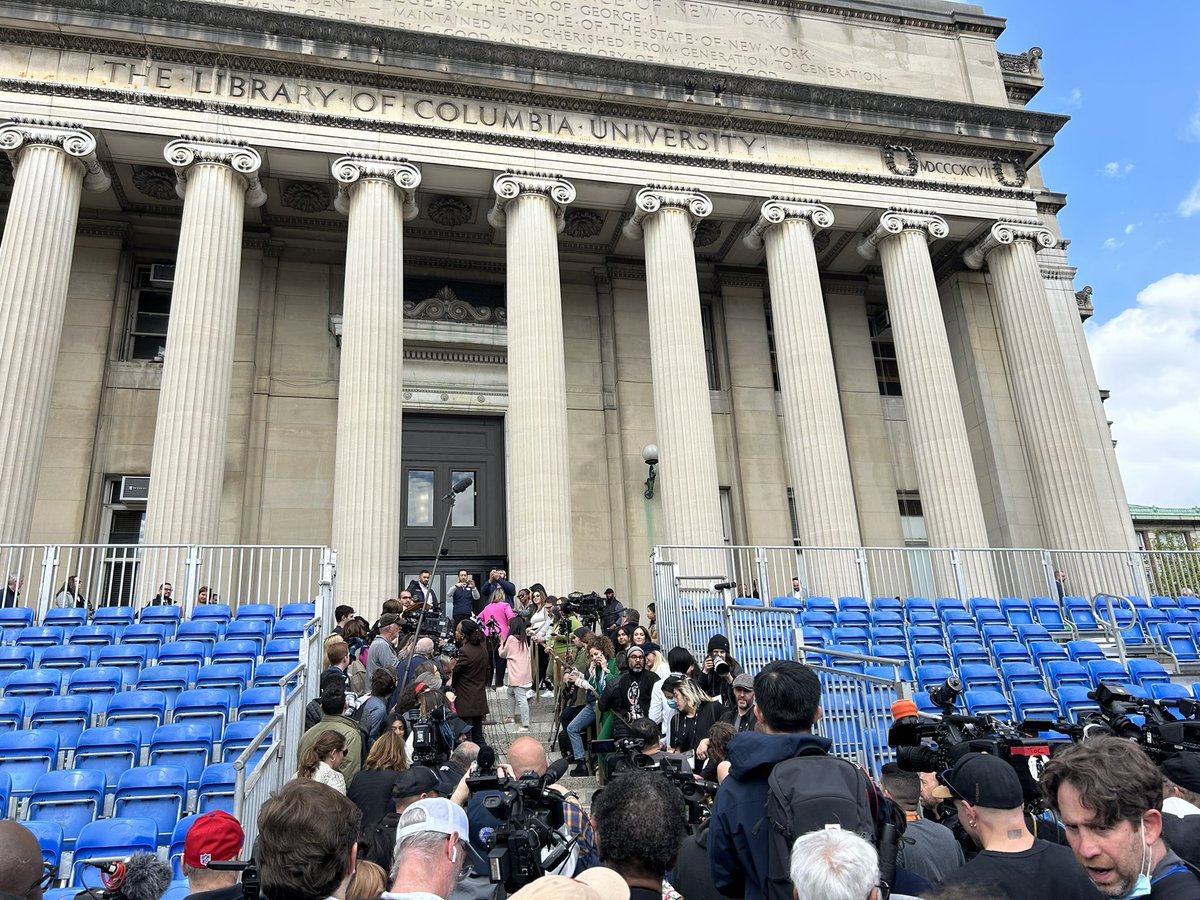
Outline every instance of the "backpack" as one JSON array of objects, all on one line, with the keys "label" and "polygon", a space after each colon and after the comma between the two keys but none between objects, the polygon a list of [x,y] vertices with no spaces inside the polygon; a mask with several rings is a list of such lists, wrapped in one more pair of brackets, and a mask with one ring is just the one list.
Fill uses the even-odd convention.
[{"label": "backpack", "polygon": [[791,850],[797,837],[813,831],[835,827],[854,832],[878,848],[884,828],[893,821],[892,803],[884,796],[859,766],[809,746],[793,757],[777,764],[769,775],[766,814],[768,850],[768,866],[765,894],[766,900],[793,900],[790,872]]}]

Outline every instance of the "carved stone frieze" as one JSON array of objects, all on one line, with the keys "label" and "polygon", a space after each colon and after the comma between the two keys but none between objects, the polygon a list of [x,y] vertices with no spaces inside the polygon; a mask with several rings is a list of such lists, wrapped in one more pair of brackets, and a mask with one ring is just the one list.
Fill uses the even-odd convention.
[{"label": "carved stone frieze", "polygon": [[[810,230],[829,229],[834,224],[834,214],[829,207],[815,200],[776,197],[764,202],[760,210],[760,217],[743,239],[746,246],[752,249],[762,248],[763,236],[768,229],[789,220],[797,220],[809,223]],[[830,239],[825,234],[825,246]]]},{"label": "carved stone frieze", "polygon": [[[993,158],[992,165],[995,176],[998,182],[1006,187],[1017,188],[1023,188],[1027,180],[1027,170],[1023,163],[1015,159],[1009,159]],[[1011,167],[1014,174],[1010,177],[1005,168],[1006,165]]]},{"label": "carved stone frieze", "polygon": [[350,199],[354,186],[364,179],[379,179],[393,182],[401,191],[403,199],[403,216],[406,222],[413,219],[418,215],[415,192],[421,181],[421,173],[418,167],[404,159],[383,156],[373,157],[356,157],[344,156],[335,161],[332,166],[332,174],[340,186],[334,205],[337,211],[345,215],[349,215]]},{"label": "carved stone frieze", "polygon": [[510,202],[523,194],[533,194],[546,197],[554,204],[558,231],[563,231],[565,225],[564,210],[576,198],[576,190],[573,184],[565,179],[557,176],[517,172],[508,172],[497,176],[493,184],[496,200],[488,215],[488,221],[495,228],[503,228],[505,224],[505,210]]},{"label": "carved stone frieze", "polygon": [[139,192],[146,196],[156,200],[165,201],[175,201],[179,200],[176,190],[176,177],[174,172],[169,168],[157,166],[138,166],[133,171],[132,182]]},{"label": "carved stone frieze", "polygon": [[283,189],[281,193],[281,201],[283,206],[303,212],[313,214],[328,210],[330,205],[330,197],[329,192],[325,185],[311,182],[290,182]]},{"label": "carved stone frieze", "polygon": [[[888,145],[883,148],[883,157],[886,167],[892,174],[909,177],[915,176],[919,170],[918,161],[912,146]],[[903,161],[898,163],[897,156],[901,157]]]},{"label": "carved stone frieze", "polygon": [[164,150],[164,157],[176,172],[176,192],[180,198],[185,197],[190,169],[197,164],[219,164],[228,166],[244,178],[247,205],[254,207],[263,205],[267,197],[258,176],[262,160],[258,152],[242,143],[219,143],[186,137],[169,143]]},{"label": "carved stone frieze", "polygon": [[433,297],[425,300],[404,302],[404,318],[421,320],[503,325],[507,325],[507,313],[505,308],[477,306],[458,298],[452,289],[445,285]]},{"label": "carved stone frieze", "polygon": [[6,153],[14,171],[20,167],[21,151],[27,146],[36,145],[57,147],[69,156],[77,160],[84,168],[83,188],[93,191],[104,191],[110,187],[111,181],[96,156],[96,142],[94,136],[77,125],[38,121],[13,120],[0,126],[0,150]]},{"label": "carved stone frieze", "polygon": [[706,195],[684,188],[651,185],[639,190],[635,198],[635,212],[624,226],[624,233],[630,240],[640,240],[643,232],[643,223],[646,218],[664,209],[682,209],[687,213],[694,235],[697,223],[711,214],[713,207],[711,199]]},{"label": "carved stone frieze", "polygon": [[439,196],[431,199],[427,206],[427,214],[429,219],[438,225],[451,228],[458,227],[470,221],[472,214],[472,208],[469,202],[460,197],[452,196]]},{"label": "carved stone frieze", "polygon": [[982,269],[988,254],[999,247],[1019,242],[1030,242],[1037,249],[1049,248],[1056,245],[1056,240],[1052,232],[1035,220],[1002,220],[995,223],[981,240],[963,253],[963,260],[967,266],[973,269]]},{"label": "carved stone frieze", "polygon": [[1044,54],[1042,48],[1035,46],[1022,54],[997,53],[1001,70],[1005,72],[1012,72],[1024,74],[1040,74],[1040,62]]},{"label": "carved stone frieze", "polygon": [[869,260],[875,257],[879,242],[889,237],[908,231],[921,231],[928,241],[948,237],[949,227],[945,219],[934,213],[917,210],[893,209],[884,213],[875,229],[863,237],[856,249],[861,257]]},{"label": "carved stone frieze", "polygon": [[569,208],[564,215],[564,233],[569,237],[580,239],[592,238],[598,236],[603,229],[604,219],[600,213],[594,210],[578,208]]}]

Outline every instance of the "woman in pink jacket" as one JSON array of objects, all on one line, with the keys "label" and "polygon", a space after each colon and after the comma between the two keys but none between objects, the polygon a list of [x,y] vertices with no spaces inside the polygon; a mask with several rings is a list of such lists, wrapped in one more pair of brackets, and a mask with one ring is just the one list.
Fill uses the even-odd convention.
[{"label": "woman in pink jacket", "polygon": [[528,732],[529,716],[529,708],[528,697],[533,684],[530,646],[527,635],[527,623],[525,617],[517,615],[509,622],[509,634],[500,648],[499,655],[506,661],[508,689],[510,700],[510,720],[518,723],[517,732]]},{"label": "woman in pink jacket", "polygon": [[516,614],[501,590],[496,590],[492,595],[489,602],[479,614],[479,620],[487,636],[486,644],[490,654],[493,672],[494,686],[498,688],[503,686],[505,673],[505,660],[499,653],[500,648],[509,637],[509,622]]}]

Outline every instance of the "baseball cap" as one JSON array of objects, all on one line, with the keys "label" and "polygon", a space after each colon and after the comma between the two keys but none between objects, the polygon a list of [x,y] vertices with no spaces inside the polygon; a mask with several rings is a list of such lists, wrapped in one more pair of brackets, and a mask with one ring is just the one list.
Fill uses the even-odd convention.
[{"label": "baseball cap", "polygon": [[615,592],[614,588],[608,586],[605,590],[604,594],[614,594]]},{"label": "baseball cap", "polygon": [[590,634],[590,629],[583,627],[579,627],[572,633],[575,638],[583,639],[585,635]]},{"label": "baseball cap", "polygon": [[411,766],[400,774],[393,783],[392,794],[393,799],[401,799],[425,793],[436,791],[440,793],[444,793],[444,785],[435,771],[424,765]]},{"label": "baseball cap", "polygon": [[188,830],[185,838],[183,860],[191,868],[203,868],[213,861],[223,862],[235,859],[242,849],[244,842],[244,832],[237,819],[224,811],[217,810],[206,813],[197,818]]},{"label": "baseball cap", "polygon": [[932,796],[939,799],[960,799],[977,806],[994,809],[1009,810],[1021,807],[1024,801],[1021,785],[1016,772],[1008,763],[993,755],[973,752],[964,755],[952,768],[939,775],[939,784],[932,789]]},{"label": "baseball cap", "polygon": [[1200,792],[1200,759],[1196,758],[1196,754],[1189,752],[1183,752],[1172,756],[1163,761],[1160,767],[1163,774],[1166,778],[1185,789],[1196,792]]},{"label": "baseball cap", "polygon": [[753,691],[754,687],[754,680],[752,676],[744,672],[736,677],[733,682],[732,687],[736,689],[744,689]]},{"label": "baseball cap", "polygon": [[529,883],[510,896],[510,900],[604,900],[600,892],[578,880],[556,875],[546,875]]},{"label": "baseball cap", "polygon": [[401,617],[392,613],[387,613],[380,617],[378,623],[378,627],[381,629],[398,623],[401,621]]},{"label": "baseball cap", "polygon": [[474,620],[474,619],[468,618],[462,620],[460,624],[463,636],[468,636],[480,630],[479,623]]},{"label": "baseball cap", "polygon": [[[401,817],[401,823],[408,819],[410,824],[405,824],[396,831],[396,845],[412,835],[431,832],[436,832],[448,835],[456,834],[464,843],[469,837],[469,825],[465,811],[458,805],[443,797],[421,799],[407,808]],[[417,811],[424,814],[421,817]]]}]

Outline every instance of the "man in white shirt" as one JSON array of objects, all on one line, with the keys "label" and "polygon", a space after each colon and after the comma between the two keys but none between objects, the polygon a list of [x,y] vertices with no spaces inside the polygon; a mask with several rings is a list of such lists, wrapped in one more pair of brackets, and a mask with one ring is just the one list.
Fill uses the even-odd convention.
[{"label": "man in white shirt", "polygon": [[399,820],[396,835],[396,846],[393,866],[395,877],[392,889],[382,895],[385,900],[446,900],[458,883],[460,873],[467,859],[468,821],[464,810],[448,799],[437,797],[419,800],[407,808]]}]

